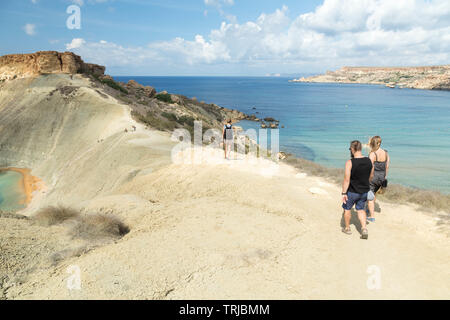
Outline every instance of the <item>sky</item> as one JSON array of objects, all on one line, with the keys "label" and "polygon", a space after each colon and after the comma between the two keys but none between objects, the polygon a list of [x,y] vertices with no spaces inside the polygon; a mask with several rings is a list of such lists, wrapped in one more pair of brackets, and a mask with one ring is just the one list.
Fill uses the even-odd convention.
[{"label": "sky", "polygon": [[85,62],[97,63],[106,66],[108,75],[124,75],[172,76],[179,75],[256,76],[284,74],[319,73],[345,66],[408,66],[450,64],[450,0],[222,0],[0,0],[0,55],[16,53],[29,53],[42,50],[71,51],[81,56]]}]

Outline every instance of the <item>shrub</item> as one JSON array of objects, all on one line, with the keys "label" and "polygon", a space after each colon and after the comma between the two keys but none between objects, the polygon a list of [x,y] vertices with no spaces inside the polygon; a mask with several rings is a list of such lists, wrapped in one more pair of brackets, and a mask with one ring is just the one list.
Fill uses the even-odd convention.
[{"label": "shrub", "polygon": [[32,218],[39,224],[43,225],[48,226],[59,224],[67,220],[76,218],[79,214],[79,212],[73,209],[60,206],[50,206],[45,208],[40,209]]},{"label": "shrub", "polygon": [[176,115],[172,113],[165,112],[164,111],[161,115],[171,121],[176,121],[174,122],[178,121],[178,119]]},{"label": "shrub", "polygon": [[118,218],[106,215],[96,214],[92,215],[88,215],[78,220],[78,223],[70,230],[70,234],[74,237],[82,238],[87,240],[107,238],[119,238],[125,235],[130,231],[128,226],[127,226],[121,221]]},{"label": "shrub", "polygon": [[180,123],[182,125],[186,125],[190,127],[194,127],[194,123],[195,119],[193,117],[184,115],[178,118],[178,123]]},{"label": "shrub", "polygon": [[116,90],[118,90],[126,94],[128,94],[128,91],[114,81],[110,79],[102,79],[101,82],[107,85]]},{"label": "shrub", "polygon": [[160,93],[155,96],[156,98],[157,99],[164,102],[168,103],[172,103],[173,102],[170,94],[166,93]]},{"label": "shrub", "polygon": [[105,78],[106,79],[101,79],[99,75],[93,74],[91,74],[94,78],[104,84],[105,84],[114,89],[122,92],[126,94],[128,94],[128,91],[124,88],[118,84],[113,80]]},{"label": "shrub", "polygon": [[166,131],[166,130],[170,131],[174,129],[176,125],[176,122],[160,118],[151,112],[149,112],[144,116],[137,112],[132,112],[132,115],[137,118],[137,120],[146,124],[158,130],[162,131]]}]

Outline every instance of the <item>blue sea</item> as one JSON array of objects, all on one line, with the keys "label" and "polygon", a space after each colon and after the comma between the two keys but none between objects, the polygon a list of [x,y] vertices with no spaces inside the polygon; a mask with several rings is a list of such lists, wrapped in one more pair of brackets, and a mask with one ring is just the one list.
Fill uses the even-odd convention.
[{"label": "blue sea", "polygon": [[[239,110],[248,114],[256,114],[258,118],[275,117],[285,128],[280,128],[280,149],[328,167],[343,167],[345,162],[349,157],[348,147],[351,140],[358,139],[366,144],[372,135],[380,135],[383,140],[382,147],[388,150],[391,157],[390,182],[412,187],[438,190],[445,193],[450,193],[450,91],[441,91],[389,88],[377,85],[300,83],[291,83],[289,78],[278,77],[115,77],[116,80],[126,82],[132,78],[142,84],[153,86],[159,91],[165,90],[169,92],[196,98],[201,101]],[[259,128],[259,123],[244,121],[239,124],[245,128]]]},{"label": "blue sea", "polygon": [[0,211],[9,212],[13,212],[24,208],[25,206],[26,195],[24,193],[20,185],[22,178],[22,174],[17,172],[11,171],[0,171]]}]

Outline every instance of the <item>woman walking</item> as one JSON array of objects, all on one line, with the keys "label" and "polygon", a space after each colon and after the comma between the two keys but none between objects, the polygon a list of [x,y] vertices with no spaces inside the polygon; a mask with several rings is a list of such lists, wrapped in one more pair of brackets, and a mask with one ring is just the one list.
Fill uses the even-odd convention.
[{"label": "woman walking", "polygon": [[368,203],[369,212],[370,216],[367,220],[371,222],[375,222],[374,210],[376,197],[376,194],[383,185],[386,185],[386,181],[389,168],[390,160],[387,150],[383,150],[381,147],[382,140],[380,136],[375,136],[371,138],[370,143],[369,143],[371,150],[369,157],[372,162],[374,169],[374,174],[373,178],[370,182],[370,189],[373,193],[373,200],[369,200]]},{"label": "woman walking", "polygon": [[227,158],[230,157],[232,148],[233,146],[233,131],[232,120],[228,119],[227,123],[224,125],[222,134],[223,138],[224,147],[225,159],[229,159]]}]

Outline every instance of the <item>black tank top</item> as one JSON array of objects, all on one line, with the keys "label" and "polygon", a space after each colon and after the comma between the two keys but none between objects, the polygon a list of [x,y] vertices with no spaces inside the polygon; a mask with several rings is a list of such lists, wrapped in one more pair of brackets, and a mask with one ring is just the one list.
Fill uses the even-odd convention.
[{"label": "black tank top", "polygon": [[225,128],[223,135],[223,139],[230,140],[234,139],[233,138],[233,133],[232,126],[231,124],[227,124],[223,127]]},{"label": "black tank top", "polygon": [[350,185],[348,191],[355,193],[360,193],[360,194],[368,192],[370,189],[369,179],[372,168],[372,164],[371,160],[367,157],[361,158],[355,158],[351,159],[352,163],[351,175],[350,180]]}]

